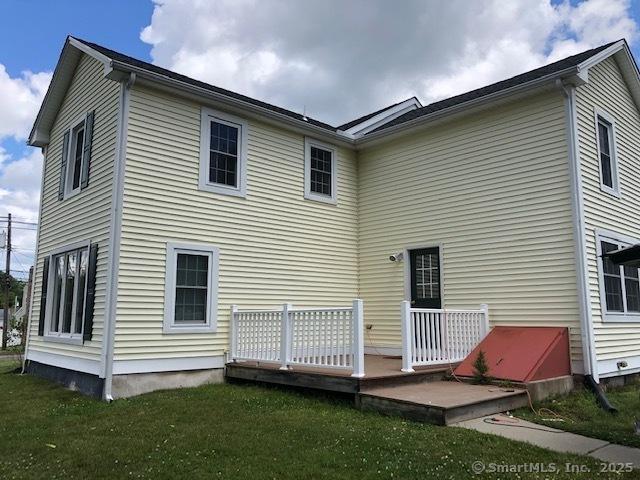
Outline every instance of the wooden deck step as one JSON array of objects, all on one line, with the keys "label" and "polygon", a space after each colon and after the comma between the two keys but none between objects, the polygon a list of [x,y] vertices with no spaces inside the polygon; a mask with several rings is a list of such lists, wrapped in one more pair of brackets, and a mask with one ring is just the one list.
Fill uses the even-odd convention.
[{"label": "wooden deck step", "polygon": [[363,410],[371,410],[390,415],[397,415],[416,421],[445,425],[526,406],[528,402],[526,390],[502,388],[494,385],[473,385],[452,381],[435,381],[428,383],[420,383],[365,389],[356,396],[356,404]]}]

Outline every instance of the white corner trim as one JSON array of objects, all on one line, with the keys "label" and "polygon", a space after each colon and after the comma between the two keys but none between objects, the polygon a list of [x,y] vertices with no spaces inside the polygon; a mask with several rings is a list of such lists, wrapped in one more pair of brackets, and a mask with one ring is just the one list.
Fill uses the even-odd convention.
[{"label": "white corner trim", "polygon": [[120,83],[120,97],[117,122],[117,132],[114,163],[109,236],[109,244],[107,264],[107,275],[105,301],[104,324],[101,359],[101,375],[105,380],[103,392],[103,399],[112,400],[112,377],[115,335],[115,329],[117,306],[117,295],[119,268],[120,249],[122,229],[122,216],[124,188],[124,179],[126,164],[126,148],[127,144],[130,91],[136,79],[136,74],[132,73],[127,80]]},{"label": "white corner trim", "polygon": [[582,188],[582,177],[580,161],[577,125],[577,115],[575,87],[571,85],[566,86],[559,82],[559,86],[564,96],[565,110],[565,125],[569,154],[568,165],[570,180],[573,230],[575,252],[576,278],[581,325],[581,333],[582,355],[584,363],[584,371],[586,375],[591,375],[598,382],[598,374],[595,347],[595,338],[593,326],[590,293],[589,274],[587,260],[586,237],[584,207],[584,198]]},{"label": "white corner trim", "polygon": [[[167,242],[166,257],[165,284],[164,309],[163,334],[213,333],[217,330],[218,283],[219,271],[219,248],[212,245],[189,243]],[[177,257],[179,253],[199,255],[204,255],[208,257],[207,307],[206,324],[178,324],[174,323],[175,311],[175,301]]]},{"label": "white corner trim", "polygon": [[25,356],[25,359],[48,365],[75,371],[87,373],[94,375],[99,376],[101,369],[101,364],[98,360],[94,360],[51,353],[31,349]]},{"label": "white corner trim", "polygon": [[[619,198],[621,197],[619,174],[617,155],[617,150],[616,146],[617,142],[616,122],[613,116],[599,107],[594,107],[594,123],[596,138],[597,161],[599,173],[600,189],[604,192]],[[610,148],[611,170],[613,187],[609,187],[603,183],[603,175],[600,148],[599,117],[610,125],[611,138],[609,140]]]},{"label": "white corner trim", "polygon": [[165,358],[155,359],[123,360],[115,360],[113,367],[113,374],[117,375],[141,373],[166,372],[173,371],[181,371],[224,368],[225,363],[223,354],[219,356],[193,357]]},{"label": "white corner trim", "polygon": [[[598,368],[601,377],[606,378],[632,374],[640,372],[640,355],[635,356],[621,357],[616,359],[602,360],[598,362]],[[618,367],[618,362],[627,362],[627,367],[621,368]]]},{"label": "white corner trim", "polygon": [[26,361],[29,350],[33,317],[33,309],[35,294],[36,277],[38,265],[38,261],[40,246],[40,230],[42,215],[42,210],[44,186],[44,180],[47,166],[48,152],[48,146],[42,148],[43,152],[43,156],[41,180],[40,199],[38,214],[38,219],[36,237],[36,243],[34,255],[34,259],[29,310],[27,320],[27,325],[25,345],[25,354],[22,363],[22,374],[25,371]]},{"label": "white corner trim", "polygon": [[[247,165],[248,135],[248,123],[245,119],[223,112],[206,107],[201,107],[201,114],[200,143],[199,167],[199,189],[205,191],[226,195],[241,197],[246,197],[247,179],[246,180]],[[235,187],[222,184],[213,183],[209,181],[210,143],[210,124],[211,120],[237,128],[239,131],[238,139],[237,174],[236,178],[237,184]]]},{"label": "white corner trim", "polygon": [[[595,229],[596,257],[600,306],[602,323],[636,323],[640,324],[640,312],[611,312],[607,311],[606,302],[606,295],[604,283],[604,269],[601,244],[602,241],[607,241],[618,244],[627,244],[631,245],[640,243],[640,239],[632,237],[609,230],[597,228]],[[623,303],[626,307],[626,287],[624,282],[622,282],[622,291]]]},{"label": "white corner trim", "polygon": [[[336,205],[337,203],[337,179],[338,171],[337,150],[335,146],[308,137],[304,137],[304,198],[310,200]],[[327,195],[311,192],[311,146],[331,152],[331,196]]]},{"label": "white corner trim", "polygon": [[409,111],[422,107],[421,103],[415,96],[392,107],[387,108],[378,114],[365,121],[361,122],[346,130],[345,133],[358,136],[362,136],[384,124],[389,122]]}]

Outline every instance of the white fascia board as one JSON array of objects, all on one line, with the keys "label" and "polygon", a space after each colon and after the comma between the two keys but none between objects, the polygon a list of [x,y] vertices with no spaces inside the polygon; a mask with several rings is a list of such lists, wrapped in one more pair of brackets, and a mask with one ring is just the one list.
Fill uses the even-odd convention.
[{"label": "white fascia board", "polygon": [[119,71],[136,73],[140,84],[148,82],[157,86],[161,86],[170,91],[181,90],[201,102],[205,99],[216,103],[212,106],[216,108],[221,104],[234,113],[257,116],[265,122],[287,127],[296,131],[351,148],[354,146],[354,136],[340,131],[333,132],[324,128],[305,122],[254,104],[200,87],[141,68],[113,60],[112,64],[113,70],[112,75]]},{"label": "white fascia board", "polygon": [[373,117],[355,125],[344,132],[354,135],[363,135],[396,118],[409,111],[422,107],[422,105],[415,96],[400,103],[381,112]]},{"label": "white fascia board", "polygon": [[608,58],[613,56],[631,93],[637,108],[640,109],[640,73],[627,44],[624,40],[620,40],[606,49],[591,57],[578,65],[578,76],[586,83],[589,77],[589,70]]},{"label": "white fascia board", "polygon": [[82,53],[89,55],[103,64],[104,68],[104,75],[108,76],[111,72],[111,59],[71,37],[68,37],[57,64],[50,84],[28,138],[27,144],[36,147],[45,147],[49,142],[50,130],[69,86]]},{"label": "white fascia board", "polygon": [[586,81],[588,81],[588,70],[592,67],[598,64],[602,61],[606,59],[610,56],[616,53],[625,47],[625,42],[621,40],[612,45],[606,49],[590,57],[586,60],[578,65],[578,75]]},{"label": "white fascia board", "polygon": [[571,67],[561,71],[541,77],[535,80],[517,85],[513,87],[502,90],[440,110],[388,128],[357,139],[355,144],[358,148],[371,145],[387,139],[386,137],[392,137],[396,134],[402,135],[408,133],[410,130],[422,127],[425,124],[477,107],[518,95],[538,87],[551,86],[555,84],[556,79],[575,79],[577,72],[577,67]]}]

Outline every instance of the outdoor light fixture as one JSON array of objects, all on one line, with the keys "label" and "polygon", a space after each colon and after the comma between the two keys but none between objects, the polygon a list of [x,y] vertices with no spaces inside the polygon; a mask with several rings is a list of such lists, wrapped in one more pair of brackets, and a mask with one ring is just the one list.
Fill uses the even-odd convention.
[{"label": "outdoor light fixture", "polygon": [[403,260],[404,254],[403,252],[401,252],[394,254],[390,255],[389,260],[393,262],[399,262]]}]

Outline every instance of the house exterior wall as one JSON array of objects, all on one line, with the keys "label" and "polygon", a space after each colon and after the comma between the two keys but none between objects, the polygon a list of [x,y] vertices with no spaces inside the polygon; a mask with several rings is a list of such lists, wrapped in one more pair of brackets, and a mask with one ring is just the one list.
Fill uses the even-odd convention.
[{"label": "house exterior wall", "polygon": [[[91,57],[82,55],[70,85],[51,131],[43,167],[43,188],[41,196],[41,209],[37,256],[35,264],[33,302],[29,326],[28,359],[94,374],[99,374],[104,321],[109,229],[111,208],[112,180],[117,128],[119,85],[104,78],[103,65]],[[41,302],[43,265],[44,259],[53,249],[81,241],[88,241],[99,244],[96,277],[96,288],[92,339],[81,345],[73,345],[48,341],[38,335],[38,324]],[[58,195],[62,157],[62,145],[64,132],[79,118],[91,110],[95,110],[91,163],[88,187],[73,197],[60,201]]]},{"label": "house exterior wall", "polygon": [[[604,302],[600,297],[600,285],[596,247],[596,230],[603,229],[640,240],[640,159],[637,154],[640,149],[640,114],[614,58],[611,57],[589,70],[589,82],[578,88],[576,94],[579,146],[584,204],[586,239],[592,320],[594,327],[596,353],[599,373],[606,376],[617,372],[616,360],[627,359],[630,368],[640,368],[640,323],[623,322],[619,323],[603,322],[602,310]],[[615,118],[615,142],[621,194],[619,198],[600,190],[599,164],[596,137],[595,108],[601,109]]]},{"label": "house exterior wall", "polygon": [[567,141],[563,98],[558,90],[552,90],[434,126],[407,137],[362,151],[359,155],[360,296],[365,304],[365,323],[374,324],[367,334],[368,345],[379,347],[400,347],[400,302],[405,299],[405,262],[389,262],[389,255],[410,247],[441,245],[443,261],[443,306],[451,308],[474,307],[488,303],[491,325],[566,326],[570,331],[572,361],[576,370],[581,370],[581,348]]},{"label": "house exterior wall", "polygon": [[[128,124],[115,342],[114,373],[118,372],[123,364],[142,366],[158,359],[189,359],[191,365],[212,366],[218,364],[229,345],[229,310],[233,303],[241,307],[276,306],[285,302],[312,306],[348,305],[357,294],[357,235],[356,160],[354,152],[337,147],[338,193],[337,206],[304,199],[304,136],[248,119],[248,154],[246,199],[198,190],[201,104],[136,84],[131,91]],[[220,256],[217,331],[213,333],[165,334],[163,328],[167,242],[200,243],[220,247]]]}]

